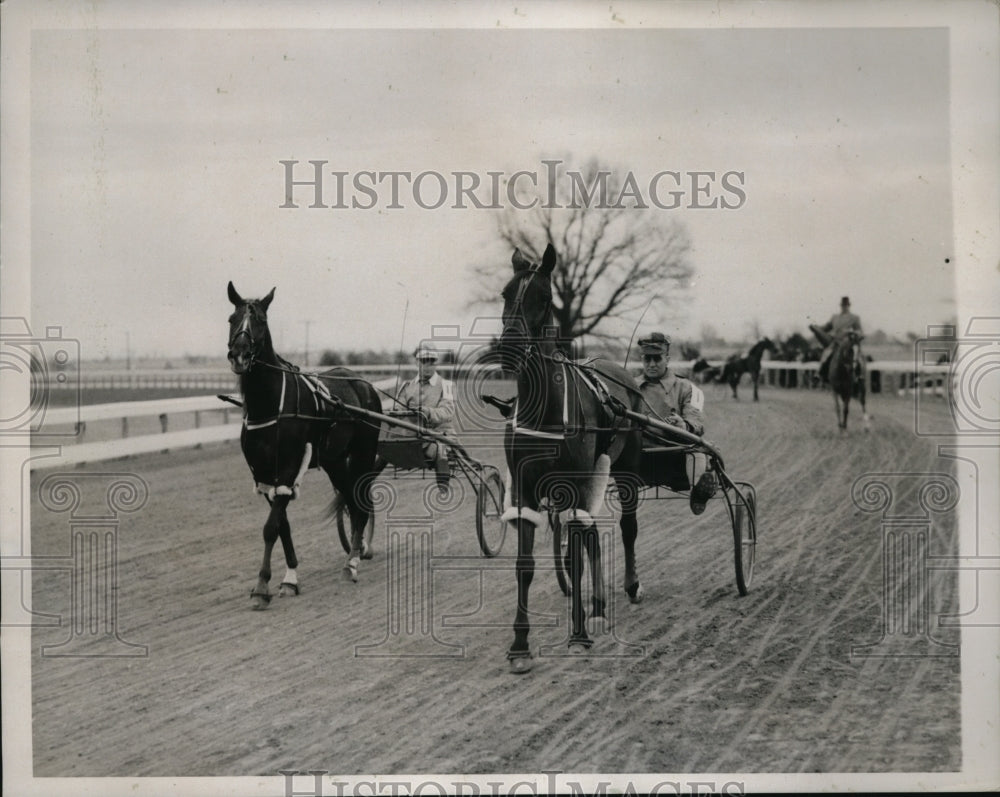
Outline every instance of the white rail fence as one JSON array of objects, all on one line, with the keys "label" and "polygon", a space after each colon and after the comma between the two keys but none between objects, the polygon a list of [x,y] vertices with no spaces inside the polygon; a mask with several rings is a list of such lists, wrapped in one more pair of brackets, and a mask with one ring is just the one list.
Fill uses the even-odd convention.
[{"label": "white rail fence", "polygon": [[[45,422],[46,431],[63,430],[59,436],[41,436],[37,443],[39,450],[33,450],[31,470],[54,468],[160,451],[201,446],[209,443],[236,440],[240,435],[242,415],[239,408],[223,402],[215,396],[192,397],[149,401],[135,401],[46,410]],[[67,436],[84,437],[88,424],[116,420],[120,422],[121,438],[91,442],[63,442]],[[129,437],[130,425],[152,417],[158,418],[162,432]],[[194,428],[169,431],[169,418],[181,414],[194,416]]]},{"label": "white rail fence", "polygon": [[[236,390],[237,380],[233,373],[227,368],[140,370],[107,370],[87,368],[76,372],[65,373],[65,379],[50,382],[51,389],[201,389],[231,392]],[[399,365],[395,364],[343,366],[368,378],[382,377],[395,379],[396,375],[407,378],[415,373],[416,369],[410,362]],[[499,368],[494,365],[457,365],[441,363],[437,370],[447,377],[462,378],[475,373],[486,373],[500,376]],[[327,367],[303,368],[303,372],[319,372]]]},{"label": "white rail fence", "polygon": [[[227,369],[112,370],[88,370],[66,374],[66,380],[50,383],[50,389],[179,389],[232,391],[236,389],[235,376]],[[897,361],[874,361],[867,364],[869,392],[892,394],[927,386],[942,387],[951,367],[946,364],[916,366],[913,362]],[[818,363],[763,360],[763,384],[779,387],[812,387],[812,375],[817,372]],[[390,383],[398,375],[402,378],[411,377],[416,370],[412,364],[385,364],[348,366],[369,379],[380,376]],[[496,378],[502,377],[497,365],[465,365],[441,364],[437,368],[444,376],[460,379],[474,376]],[[675,361],[671,367],[680,374],[688,375],[694,361]],[[725,364],[723,360],[712,360],[708,364],[719,369]]]},{"label": "white rail fence", "polygon": [[[240,409],[211,395],[145,401],[132,401],[47,409],[45,413],[46,431],[59,430],[54,436],[44,435],[33,441],[32,469],[47,469],[239,439],[242,417]],[[909,396],[918,391],[940,396],[948,395],[950,365],[932,365],[917,367],[912,363],[875,361],[868,364],[869,391],[873,388],[884,395]],[[818,363],[766,361],[762,362],[762,384],[776,387],[810,389]],[[88,425],[112,422],[119,429],[117,438],[90,442],[82,441]],[[396,366],[373,366],[354,369],[369,375],[395,371]],[[164,375],[179,375],[166,370],[157,373],[157,387],[184,387],[183,379],[167,386]],[[373,383],[382,390],[392,389],[396,378],[386,378]],[[131,435],[132,430],[156,426],[158,419],[160,432]],[[690,372],[693,362],[678,362],[673,367],[682,374]],[[194,424],[192,428],[171,429],[170,418],[183,415],[183,424],[175,421],[174,426]],[[233,388],[232,375],[227,372],[225,384],[219,383],[228,393]],[[67,437],[78,438],[73,442],[66,442]],[[198,387],[208,387],[204,381]]]}]

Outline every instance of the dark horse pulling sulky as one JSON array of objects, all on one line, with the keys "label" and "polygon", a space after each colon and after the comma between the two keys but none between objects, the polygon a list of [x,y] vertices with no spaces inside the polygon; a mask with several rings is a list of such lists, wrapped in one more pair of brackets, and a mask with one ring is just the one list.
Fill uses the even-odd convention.
[{"label": "dark horse pulling sulky", "polygon": [[611,398],[627,409],[639,410],[640,398],[631,376],[617,364],[597,359],[586,368],[572,367],[556,346],[551,277],[558,258],[552,244],[547,245],[541,264],[532,264],[516,249],[512,257],[514,274],[503,290],[503,329],[497,346],[505,369],[516,374],[517,397],[506,426],[504,447],[512,485],[511,502],[503,517],[516,527],[518,544],[516,564],[517,598],[513,642],[507,654],[512,673],[524,673],[531,669],[528,598],[535,567],[533,551],[536,530],[544,526],[549,515],[566,527],[569,543],[566,566],[572,577],[570,650],[578,653],[591,645],[581,593],[584,549],[589,557],[593,586],[591,619],[602,618],[607,623],[598,531],[593,517],[604,498],[610,475],[617,483],[621,506],[621,533],[625,554],[624,590],[634,604],[643,599],[635,562],[641,432],[608,409]]},{"label": "dark horse pulling sulky", "polygon": [[[839,431],[842,435],[846,434],[849,404],[852,397],[861,404],[863,428],[865,432],[870,432],[870,418],[866,409],[866,366],[860,345],[862,338],[856,331],[850,331],[843,340],[833,340],[833,350],[830,356],[828,376],[834,397]],[[810,325],[811,330],[825,347],[831,342],[831,337],[823,330],[815,325]]]},{"label": "dark horse pulling sulky", "polygon": [[287,504],[297,496],[301,479],[308,468],[322,468],[349,508],[352,531],[352,547],[344,573],[357,582],[363,532],[372,509],[370,492],[380,427],[363,421],[338,408],[340,404],[376,411],[382,408],[375,389],[367,382],[347,369],[335,368],[315,376],[304,374],[274,352],[266,315],[274,294],[274,288],[263,299],[243,300],[230,281],[227,292],[235,310],[229,319],[229,359],[233,372],[238,375],[244,410],[241,446],[258,491],[266,497],[271,509],[263,530],[265,549],[258,580],[251,594],[254,609],[266,608],[270,601],[271,554],[276,541],[280,538],[288,570],[278,590],[280,595],[298,595],[297,564],[287,514]]},{"label": "dark horse pulling sulky", "polygon": [[744,373],[750,373],[753,387],[753,400],[758,401],[758,390],[763,352],[768,351],[773,355],[777,353],[777,347],[769,338],[765,337],[756,343],[749,351],[746,356],[733,355],[725,363],[718,381],[729,384],[732,390],[733,398],[738,400],[737,389],[738,385]]}]

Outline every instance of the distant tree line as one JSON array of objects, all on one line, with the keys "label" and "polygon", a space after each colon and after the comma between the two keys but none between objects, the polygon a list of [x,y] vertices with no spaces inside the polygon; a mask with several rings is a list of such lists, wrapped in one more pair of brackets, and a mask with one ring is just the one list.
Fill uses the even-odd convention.
[{"label": "distant tree line", "polygon": [[[337,350],[325,349],[320,357],[319,365],[324,367],[339,366],[413,364],[412,351],[380,349]],[[704,350],[707,357],[720,356],[719,349],[732,349],[732,355],[757,341],[731,342],[719,336],[712,327],[704,325],[701,340],[673,339],[672,360],[693,362],[702,358]],[[775,360],[809,362],[819,360],[823,349],[812,335],[796,331],[786,336],[776,335],[771,337],[779,352],[771,357]],[[627,355],[630,362],[634,360],[636,342],[632,340],[633,352],[628,354],[629,340],[597,339],[587,347],[587,358],[605,358],[620,362],[624,361]],[[880,329],[866,335],[865,343],[872,346],[893,345],[907,345],[918,337],[909,332],[905,341],[889,335]],[[498,340],[495,336],[490,342],[484,345],[477,359],[482,362],[496,362],[496,348]],[[439,346],[439,364],[455,364],[455,352]]]},{"label": "distant tree line", "polygon": [[[412,351],[391,351],[386,349],[342,350],[325,349],[320,357],[319,365],[328,367],[337,366],[355,366],[360,365],[413,364]],[[438,346],[439,354],[439,364],[450,364],[455,362],[454,352]]]}]

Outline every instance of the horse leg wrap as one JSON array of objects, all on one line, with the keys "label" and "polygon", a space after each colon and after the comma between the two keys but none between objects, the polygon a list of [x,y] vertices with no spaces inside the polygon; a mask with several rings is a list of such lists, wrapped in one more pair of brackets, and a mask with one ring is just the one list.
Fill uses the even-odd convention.
[{"label": "horse leg wrap", "polygon": [[586,505],[586,509],[580,508],[575,508],[564,510],[560,513],[560,520],[564,524],[574,520],[581,522],[586,528],[595,524],[594,518],[602,507],[607,489],[611,462],[610,457],[606,454],[601,454],[595,464],[595,469],[586,488],[585,492],[580,501]]},{"label": "horse leg wrap", "polygon": [[609,455],[601,454],[597,460],[589,489],[588,502],[589,515],[595,516],[600,512],[608,486],[611,461]]},{"label": "horse leg wrap", "polygon": [[256,483],[256,491],[272,500],[277,496],[290,496],[294,501],[299,495],[301,482],[309,466],[312,455],[312,447],[310,443],[306,443],[303,459],[292,486],[280,485],[276,486],[260,483]]},{"label": "horse leg wrap", "polygon": [[577,521],[581,523],[588,528],[596,523],[590,513],[585,510],[577,508],[562,510],[559,515],[561,524],[565,525],[570,522]]},{"label": "horse leg wrap", "polygon": [[509,507],[501,516],[501,520],[507,523],[513,523],[519,520],[525,520],[535,525],[536,529],[544,529],[547,525],[547,520],[546,516],[539,512],[525,507]]},{"label": "horse leg wrap", "polygon": [[309,467],[312,456],[312,445],[308,441],[305,446],[304,456],[292,488],[292,492],[293,498],[297,498],[299,494],[299,487],[304,476]]}]

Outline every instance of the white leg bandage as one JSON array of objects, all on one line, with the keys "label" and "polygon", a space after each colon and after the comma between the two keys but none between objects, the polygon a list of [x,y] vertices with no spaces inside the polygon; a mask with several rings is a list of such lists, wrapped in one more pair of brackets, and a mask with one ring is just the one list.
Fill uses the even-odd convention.
[{"label": "white leg bandage", "polygon": [[560,522],[563,526],[572,521],[580,521],[586,528],[596,523],[590,513],[582,509],[575,508],[560,511]]},{"label": "white leg bandage", "polygon": [[594,518],[599,514],[603,506],[609,480],[611,460],[607,454],[601,454],[595,464],[595,469],[587,486],[585,494],[581,496],[581,503],[586,504],[586,509],[579,507],[562,511],[559,518],[563,524],[576,520],[588,527],[595,524]]},{"label": "white leg bandage", "polygon": [[255,487],[257,492],[267,497],[268,499],[273,500],[275,496],[290,496],[294,499],[299,496],[299,487],[311,461],[312,451],[312,447],[310,443],[306,443],[303,459],[293,484],[291,486],[281,485],[276,486],[263,483],[256,483]]},{"label": "white leg bandage", "polygon": [[607,454],[603,454],[598,457],[592,478],[587,502],[590,516],[595,516],[599,513],[603,505],[608,486],[611,461]]},{"label": "white leg bandage", "polygon": [[292,492],[294,498],[298,498],[300,484],[309,466],[312,455],[312,444],[307,442],[305,446],[304,456],[297,475],[293,485]]},{"label": "white leg bandage", "polygon": [[509,507],[501,516],[501,520],[508,523],[512,523],[518,520],[525,520],[536,526],[536,529],[541,529],[547,527],[547,518],[544,514],[526,507]]},{"label": "white leg bandage", "polygon": [[272,501],[276,493],[276,489],[275,486],[263,483],[256,483],[255,486],[256,492],[266,497]]}]

